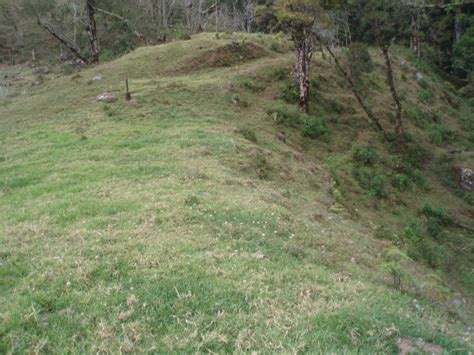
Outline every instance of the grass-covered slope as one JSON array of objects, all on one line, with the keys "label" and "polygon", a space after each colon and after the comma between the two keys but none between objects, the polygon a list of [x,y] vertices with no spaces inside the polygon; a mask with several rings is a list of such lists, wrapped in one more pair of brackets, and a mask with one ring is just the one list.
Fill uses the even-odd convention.
[{"label": "grass-covered slope", "polygon": [[[438,162],[450,145],[437,135],[430,142],[431,123],[408,123],[415,141],[422,145],[414,150],[415,160],[399,172],[397,162],[407,162],[406,153],[394,152],[375,135],[329,59],[315,58],[313,117],[300,116],[291,103],[293,90],[289,81],[293,53],[282,39],[257,35],[221,35],[201,34],[188,41],[174,42],[156,47],[142,48],[115,61],[71,75],[45,76],[42,82],[24,91],[13,85],[12,92],[24,93],[0,102],[0,353],[43,352],[76,352],[254,351],[395,352],[415,344],[424,352],[430,349],[465,352],[471,350],[472,244],[466,225],[472,225],[469,198],[447,182],[450,159]],[[427,117],[426,110],[448,110],[438,96],[439,84],[427,78],[434,96],[432,104],[417,101],[418,85],[409,71],[406,81],[400,80],[404,96],[421,121]],[[371,77],[370,102],[390,128],[390,104],[379,66]],[[459,133],[457,141],[463,150],[470,148],[466,130],[458,121],[471,108],[462,102],[463,107],[440,116],[437,124]],[[95,103],[94,96],[107,91],[119,96],[118,103]],[[123,99],[124,78],[129,77],[133,100],[127,104]],[[275,139],[275,132],[285,130],[287,145]],[[428,225],[436,225],[440,230],[428,231]],[[465,154],[457,159],[467,162],[470,156]],[[421,151],[427,158],[416,160]]]}]

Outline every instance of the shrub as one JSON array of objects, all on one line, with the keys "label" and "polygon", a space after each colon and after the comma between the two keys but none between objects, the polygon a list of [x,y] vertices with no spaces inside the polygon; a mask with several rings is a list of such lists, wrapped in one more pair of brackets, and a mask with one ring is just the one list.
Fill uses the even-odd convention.
[{"label": "shrub", "polygon": [[246,128],[241,128],[240,130],[239,128],[239,133],[246,139],[252,142],[257,143],[257,138],[256,134],[252,129]]},{"label": "shrub", "polygon": [[411,187],[411,181],[409,177],[407,175],[403,174],[396,174],[392,177],[391,182],[392,186],[401,192],[409,190]]},{"label": "shrub", "polygon": [[380,172],[372,168],[365,167],[359,166],[353,167],[353,175],[355,179],[363,189],[367,190],[370,196],[378,198],[385,198],[387,195],[385,188],[385,176]]},{"label": "shrub", "polygon": [[341,105],[337,100],[331,99],[329,99],[325,101],[324,105],[326,109],[330,112],[334,113],[339,114],[343,113],[344,109],[343,105]]},{"label": "shrub", "polygon": [[415,260],[422,260],[432,267],[435,268],[442,265],[443,263],[445,252],[444,248],[431,239],[426,235],[424,230],[417,221],[413,221],[409,226],[405,228],[403,236],[408,248],[408,255]]},{"label": "shrub", "polygon": [[346,53],[348,63],[350,64],[350,68],[353,75],[359,75],[363,73],[371,73],[374,69],[374,64],[371,56],[368,50],[368,46],[362,43],[358,42],[353,42],[349,47],[349,49]]},{"label": "shrub", "polygon": [[285,68],[277,68],[272,72],[271,77],[279,81],[287,79],[288,75],[288,70]]},{"label": "shrub", "polygon": [[107,62],[113,60],[115,57],[114,53],[110,50],[109,49],[105,49],[101,51],[100,57],[100,61],[105,62]]},{"label": "shrub", "polygon": [[255,164],[257,171],[258,177],[263,180],[268,179],[270,176],[271,171],[271,167],[266,158],[263,154],[258,154],[255,158]]},{"label": "shrub", "polygon": [[241,98],[241,96],[237,94],[233,94],[230,99],[233,104],[238,106],[241,107],[245,108],[249,106],[249,104],[246,100]]},{"label": "shrub", "polygon": [[270,42],[270,46],[269,46],[272,51],[279,52],[281,51],[281,43],[278,41],[274,39]]},{"label": "shrub", "polygon": [[184,204],[187,206],[192,206],[196,205],[200,203],[199,198],[193,195],[191,196],[189,196],[185,199]]},{"label": "shrub", "polygon": [[315,139],[327,136],[328,132],[325,120],[323,118],[319,118],[305,115],[303,117],[303,125],[301,129],[301,135],[308,138]]},{"label": "shrub", "polygon": [[68,76],[72,74],[73,74],[74,70],[70,66],[66,66],[65,68],[64,66],[63,73],[64,75]]},{"label": "shrub", "polygon": [[359,163],[369,166],[373,165],[376,157],[376,153],[374,147],[370,145],[357,145],[352,148],[352,154],[353,160]]},{"label": "shrub", "polygon": [[426,161],[429,157],[428,151],[424,150],[418,143],[414,145],[409,145],[405,148],[403,156],[403,158],[407,164],[409,164],[411,167],[420,168],[422,163]]},{"label": "shrub", "polygon": [[118,34],[114,37],[114,41],[111,46],[113,54],[117,56],[127,53],[136,48],[135,35],[128,24],[122,21],[111,28],[111,32]]},{"label": "shrub", "polygon": [[280,98],[289,103],[297,103],[299,99],[299,89],[297,83],[293,80],[288,80],[284,82],[280,96]]},{"label": "shrub", "polygon": [[453,218],[445,209],[441,208],[435,208],[431,207],[428,203],[425,203],[421,208],[420,212],[425,216],[432,220],[434,220],[439,224],[443,226],[451,226],[454,222]]},{"label": "shrub", "polygon": [[413,278],[409,272],[402,266],[403,262],[412,260],[404,253],[400,250],[396,248],[391,248],[386,251],[385,259],[386,261],[381,266],[381,270],[386,273],[390,275],[393,279],[393,283],[396,288],[401,288],[403,281],[410,283],[413,283]]},{"label": "shrub", "polygon": [[[422,174],[420,170],[414,167],[402,157],[395,157],[391,163],[392,169],[397,173],[396,176],[399,175],[406,176],[413,183],[417,186],[421,188],[426,188],[427,184],[426,180]],[[392,186],[397,187],[394,185],[399,185],[400,182],[394,184],[392,178]]]},{"label": "shrub", "polygon": [[239,87],[247,89],[254,92],[258,92],[263,91],[265,90],[265,86],[263,84],[255,82],[255,81],[249,78],[243,77],[241,77],[236,80],[235,84]]},{"label": "shrub", "polygon": [[424,88],[422,89],[427,89],[429,88],[429,84],[428,83],[425,79],[421,78],[423,79],[417,80],[417,81],[420,87]]},{"label": "shrub", "polygon": [[273,116],[274,119],[277,124],[285,125],[289,127],[297,128],[301,125],[302,121],[300,112],[296,108],[290,107],[278,103],[271,106],[267,111],[268,114]]},{"label": "shrub", "polygon": [[190,40],[191,38],[190,34],[187,32],[180,29],[175,32],[175,38],[178,40]]},{"label": "shrub", "polygon": [[368,75],[369,82],[372,87],[379,90],[383,90],[384,86],[383,83],[377,73],[377,72],[374,71]]},{"label": "shrub", "polygon": [[412,120],[415,125],[419,127],[423,127],[425,125],[426,121],[426,116],[424,112],[418,107],[414,105],[411,105],[407,104],[403,106],[403,112],[405,116],[406,117],[411,120]]},{"label": "shrub", "polygon": [[430,90],[426,89],[418,92],[417,96],[419,100],[425,103],[429,103],[433,101],[434,95]]},{"label": "shrub", "polygon": [[448,129],[442,125],[440,124],[432,124],[428,126],[427,131],[430,142],[434,144],[438,144],[447,143],[451,142],[454,138],[454,132]]}]

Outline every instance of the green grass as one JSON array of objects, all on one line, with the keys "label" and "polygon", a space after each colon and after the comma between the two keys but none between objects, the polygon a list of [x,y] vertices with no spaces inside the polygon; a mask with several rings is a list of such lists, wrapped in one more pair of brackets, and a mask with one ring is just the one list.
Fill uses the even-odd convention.
[{"label": "green grass", "polygon": [[[181,352],[397,352],[397,338],[422,338],[449,351],[468,351],[472,344],[464,341],[470,305],[457,305],[432,297],[432,287],[424,284],[415,292],[399,292],[378,270],[383,260],[379,255],[388,242],[373,238],[375,224],[403,222],[384,211],[376,214],[366,205],[375,201],[368,195],[352,198],[360,191],[350,169],[352,135],[369,124],[352,116],[349,127],[343,116],[339,122],[324,125],[332,140],[307,140],[287,121],[287,145],[274,139],[280,127],[272,118],[292,119],[293,109],[277,106],[274,118],[265,112],[282,87],[272,77],[290,67],[293,54],[279,45],[280,54],[269,52],[260,59],[243,61],[229,67],[212,67],[189,71],[185,66],[207,51],[244,39],[261,45],[273,38],[260,35],[201,34],[190,40],[139,49],[119,59],[81,72],[74,82],[69,75],[45,81],[24,95],[7,98],[0,106],[0,353]],[[94,96],[108,90],[121,98],[117,103],[104,105],[93,101]],[[125,74],[129,79],[134,102],[127,104],[122,99]],[[468,260],[463,265],[461,287],[472,285]],[[421,263],[412,265],[422,283],[431,271]],[[247,108],[229,103],[235,93],[248,103]],[[336,199],[330,172],[336,176],[342,192]],[[387,156],[377,149],[377,163]],[[104,80],[88,83],[98,73]],[[400,212],[409,215],[418,205]],[[336,91],[333,101],[346,94]],[[293,154],[302,154],[305,161],[295,159]],[[390,196],[380,203],[394,203]],[[353,203],[357,203],[359,217],[354,212]],[[413,307],[414,297],[422,308]]]}]

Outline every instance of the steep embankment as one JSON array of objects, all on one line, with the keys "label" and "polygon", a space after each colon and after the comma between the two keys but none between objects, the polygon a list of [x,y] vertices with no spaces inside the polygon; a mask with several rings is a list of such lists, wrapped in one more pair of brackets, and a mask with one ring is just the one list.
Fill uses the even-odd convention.
[{"label": "steep embankment", "polygon": [[[455,161],[437,162],[451,144],[470,146],[456,118],[471,108],[464,105],[456,111],[440,100],[442,91],[431,75],[425,84],[431,88],[425,103],[411,103],[408,127],[418,147],[409,151],[414,161],[405,166],[408,156],[381,144],[329,60],[316,56],[313,117],[302,116],[279,97],[291,101],[294,94],[290,79],[292,56],[284,39],[258,35],[201,35],[189,40],[140,49],[117,60],[76,74],[47,77],[18,96],[0,102],[0,352],[237,351],[332,351],[393,352],[413,346],[423,350],[467,350],[471,347],[472,241],[458,224],[470,225],[472,213],[468,198],[439,178]],[[375,56],[376,69],[369,76],[369,101],[390,128],[390,102],[382,80],[379,57]],[[406,102],[416,101],[419,90],[410,65],[402,71],[397,64],[397,73],[407,76],[399,82]],[[95,103],[94,96],[106,91],[119,96],[118,103]],[[122,100],[125,77],[129,77],[133,99],[129,104]],[[435,122],[424,123],[428,108],[441,113]],[[453,143],[445,142],[442,127],[457,135]],[[426,224],[439,226],[438,239],[427,233]],[[280,129],[286,131],[286,145],[274,138]],[[465,162],[470,158],[465,153],[456,159]],[[438,265],[440,254],[449,264]]]}]

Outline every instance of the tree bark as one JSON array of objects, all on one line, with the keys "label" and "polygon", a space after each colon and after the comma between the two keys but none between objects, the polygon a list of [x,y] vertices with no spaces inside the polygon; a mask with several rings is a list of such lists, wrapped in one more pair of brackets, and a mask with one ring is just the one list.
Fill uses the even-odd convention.
[{"label": "tree bark", "polygon": [[310,67],[310,63],[313,51],[312,52],[311,34],[309,34],[307,29],[302,29],[303,33],[298,35],[293,36],[296,54],[295,73],[296,80],[298,81],[299,91],[299,107],[305,112],[309,111],[310,80],[309,75]]},{"label": "tree bark", "polygon": [[347,71],[343,68],[337,57],[330,47],[331,46],[325,45],[325,47],[328,51],[335,62],[338,69],[344,76],[346,80],[349,84],[351,88],[352,93],[356,98],[359,104],[362,108],[368,117],[374,124],[379,132],[381,132],[385,137],[386,133],[379,120],[366,104],[358,92],[354,83],[351,77]]},{"label": "tree bark", "polygon": [[95,5],[95,0],[87,0],[86,7],[87,18],[86,31],[88,35],[90,44],[91,58],[90,63],[99,63],[100,49],[97,33],[97,27],[95,17],[96,10]]},{"label": "tree bark", "polygon": [[457,43],[459,39],[461,36],[462,31],[461,18],[462,13],[461,8],[462,7],[458,7],[456,10],[454,18],[454,43]]},{"label": "tree bark", "polygon": [[397,135],[402,136],[404,133],[402,117],[402,108],[400,99],[398,94],[396,88],[394,80],[393,71],[389,53],[389,47],[382,47],[382,52],[385,60],[386,66],[386,71],[388,84],[390,88],[391,94],[395,105],[396,125],[396,131]]}]

